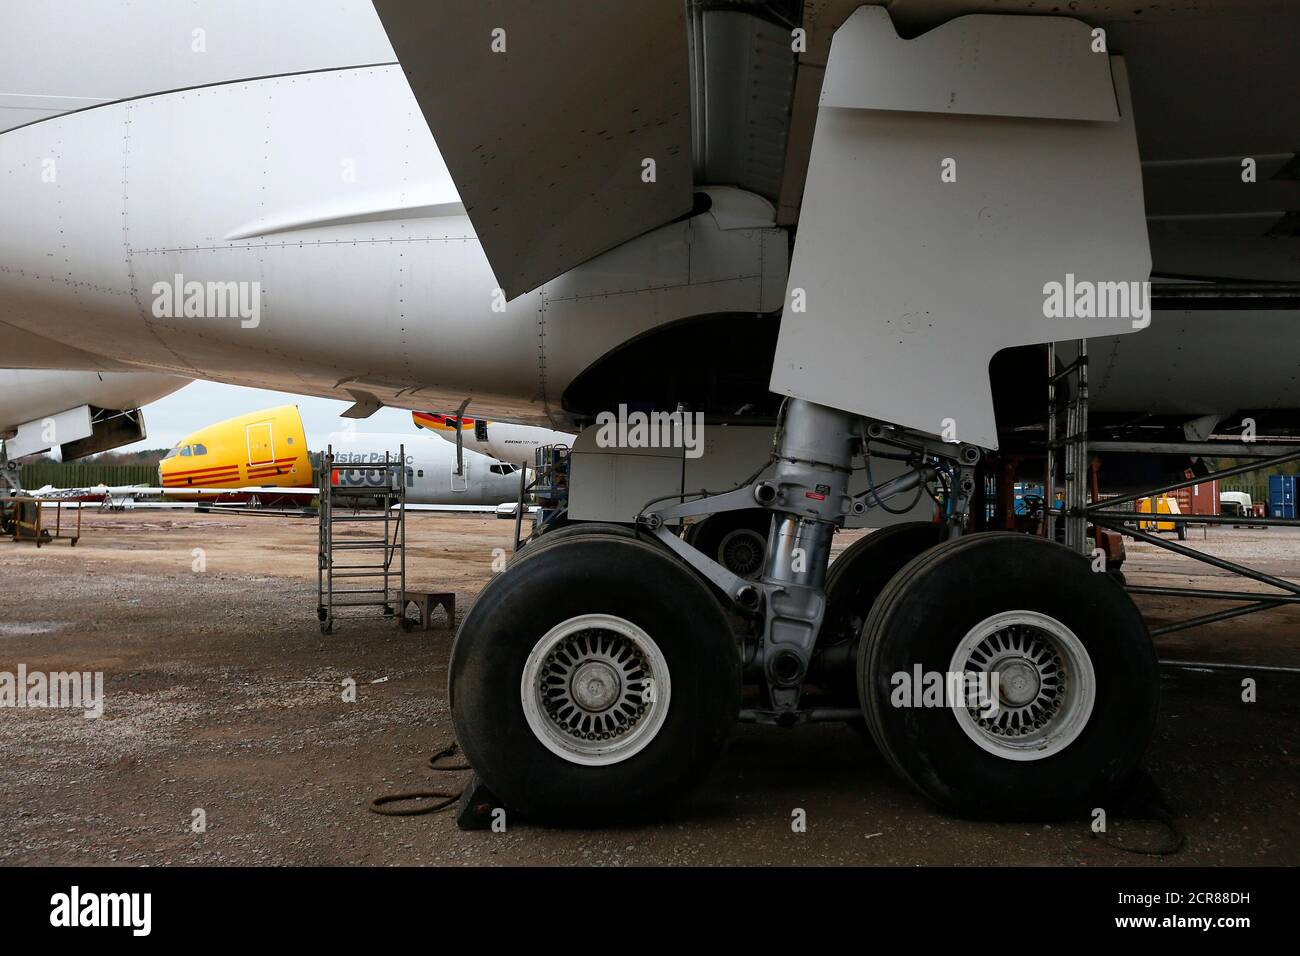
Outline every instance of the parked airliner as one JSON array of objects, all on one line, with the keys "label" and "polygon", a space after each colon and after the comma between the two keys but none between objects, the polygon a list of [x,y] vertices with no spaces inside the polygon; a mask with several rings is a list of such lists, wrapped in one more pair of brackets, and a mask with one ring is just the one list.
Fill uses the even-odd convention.
[{"label": "parked airliner", "polygon": [[[181,438],[159,464],[159,483],[172,499],[227,500],[252,496],[313,497],[317,491],[307,439],[297,405],[286,405],[237,416],[202,428]],[[347,465],[376,462],[405,453],[406,500],[413,505],[497,505],[519,499],[519,465],[494,460],[473,450],[465,450],[458,470],[456,450],[445,442],[423,435],[342,430],[326,435],[317,451],[333,450],[335,465],[328,478],[335,487],[364,487],[383,478],[379,473]]]},{"label": "parked airliner", "polygon": [[[829,717],[864,720],[888,763],[919,791],[954,813],[1021,820],[1117,806],[1154,730],[1160,679],[1147,626],[1123,587],[1090,564],[1079,454],[1086,439],[1145,444],[1300,429],[1297,250],[1300,8],[1281,0],[1216,0],[1147,6],[1080,0],[1064,15],[1033,0],[663,2],[263,0],[67,0],[16,6],[0,35],[0,367],[165,374],[347,399],[359,419],[386,405],[576,432],[567,472],[547,480],[567,501],[464,616],[448,666],[451,712],[459,743],[496,805],[543,822],[589,822],[657,812],[691,791],[717,762],[739,716],[780,726]],[[1043,472],[1046,459],[1067,540],[994,531],[984,507],[988,486]],[[659,443],[609,446],[596,418],[629,407],[705,421],[701,458]],[[892,678],[915,671],[1001,678],[1000,711],[960,698],[927,710],[894,705]],[[755,574],[742,576],[672,531],[694,519],[723,523],[718,548],[767,530]],[[849,522],[885,524],[887,511],[942,518],[893,525],[830,562],[832,535]],[[73,388],[54,410],[94,431],[93,401]],[[1048,380],[1074,407],[1048,416]]]}]

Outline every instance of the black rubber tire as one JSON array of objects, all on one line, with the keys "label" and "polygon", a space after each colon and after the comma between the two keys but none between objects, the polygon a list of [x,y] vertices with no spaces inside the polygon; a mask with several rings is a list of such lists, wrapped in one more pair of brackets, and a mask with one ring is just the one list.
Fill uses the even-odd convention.
[{"label": "black rubber tire", "polygon": [[[761,507],[717,513],[687,528],[687,542],[710,558],[734,573],[751,581],[761,576],[771,522],[771,513]],[[741,574],[739,569],[729,565],[721,551],[724,542],[734,531],[749,531],[757,534],[752,543],[757,547],[757,540],[761,539],[762,544],[745,569],[746,573]]]},{"label": "black rubber tire", "polygon": [[[725,614],[710,590],[685,566],[653,545],[616,536],[590,534],[565,539],[518,562],[487,585],[461,624],[452,649],[449,679],[452,716],[458,742],[482,780],[507,808],[532,821],[552,825],[592,825],[641,819],[663,813],[700,783],[721,756],[738,716],[741,682],[739,650]],[[539,741],[527,723],[520,697],[520,682],[527,656],[550,629],[569,618],[590,613],[615,614],[642,627],[655,641],[667,660],[673,693],[664,723],[648,746],[623,761],[605,766],[582,766],[556,755]]]},{"label": "black rubber tire", "polygon": [[[851,544],[830,565],[826,580],[827,609],[818,639],[818,651],[859,640],[862,628],[873,605],[889,581],[909,562],[925,551],[941,543],[946,533],[944,526],[930,522],[906,522],[876,530]],[[819,667],[814,677],[831,696],[833,706],[854,706],[858,698],[856,669],[851,667],[829,672]]]},{"label": "black rubber tire", "polygon": [[876,530],[851,544],[830,565],[825,584],[828,606],[821,634],[832,637],[851,633],[856,640],[862,626],[850,627],[845,623],[858,616],[864,624],[871,607],[888,582],[908,563],[923,552],[942,543],[946,534],[945,526],[932,522],[906,522]]},{"label": "black rubber tire", "polygon": [[[1044,539],[1009,533],[984,533],[945,543],[913,560],[885,588],[867,620],[858,657],[861,703],[877,746],[906,780],[941,806],[964,816],[1001,819],[1052,819],[1091,809],[1121,791],[1135,775],[1154,727],[1158,702],[1158,662],[1145,625],[1128,594],[1107,573],[1093,573],[1088,559]],[[896,708],[890,705],[891,675],[920,664],[924,671],[946,672],[957,645],[973,626],[995,613],[1012,609],[1041,611],[1068,626],[1085,646],[1095,671],[1096,696],[1090,719],[1076,739],[1058,753],[1038,760],[1014,761],[986,752],[965,734],[947,707]]]},{"label": "black rubber tire", "polygon": [[640,538],[649,542],[654,538],[648,533],[639,536],[636,530],[631,526],[602,522],[573,522],[564,524],[535,538],[530,539],[517,551],[512,554],[507,563],[508,566],[528,555],[572,537],[591,534],[600,534],[633,539]]}]

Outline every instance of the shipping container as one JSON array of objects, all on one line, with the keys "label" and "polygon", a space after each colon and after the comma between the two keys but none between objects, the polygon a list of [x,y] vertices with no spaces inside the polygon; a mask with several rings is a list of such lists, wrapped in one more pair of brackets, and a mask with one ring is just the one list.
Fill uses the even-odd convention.
[{"label": "shipping container", "polygon": [[1297,518],[1297,479],[1297,475],[1269,475],[1269,485],[1268,516],[1282,518]]},{"label": "shipping container", "polygon": [[1174,494],[1178,501],[1180,514],[1188,515],[1218,515],[1220,511],[1219,495],[1220,491],[1219,480],[1213,479],[1190,487],[1177,490]]}]

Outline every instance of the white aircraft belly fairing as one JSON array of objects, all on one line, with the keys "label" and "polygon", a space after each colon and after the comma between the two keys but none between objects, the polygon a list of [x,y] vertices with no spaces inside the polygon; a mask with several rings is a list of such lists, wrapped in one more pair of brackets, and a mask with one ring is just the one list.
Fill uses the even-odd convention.
[{"label": "white aircraft belly fairing", "polygon": [[[787,236],[771,222],[758,228],[750,206],[719,189],[719,207],[737,218],[704,214],[634,240],[507,304],[500,300],[495,279],[409,90],[396,66],[227,85],[136,100],[61,117],[0,135],[0,172],[37,184],[0,203],[0,322],[132,367],[324,396],[368,394],[399,408],[453,408],[473,394],[476,411],[522,422],[551,424],[568,381],[622,342],[679,317],[737,310],[777,310],[785,277]],[[165,313],[178,285],[193,283],[256,283],[259,308],[256,318],[195,318]],[[56,181],[40,183],[41,157],[60,155]],[[81,228],[62,234],[60,209],[78,208]],[[101,188],[104,182],[125,182],[123,193]],[[61,273],[52,271],[50,249],[57,249]]]}]

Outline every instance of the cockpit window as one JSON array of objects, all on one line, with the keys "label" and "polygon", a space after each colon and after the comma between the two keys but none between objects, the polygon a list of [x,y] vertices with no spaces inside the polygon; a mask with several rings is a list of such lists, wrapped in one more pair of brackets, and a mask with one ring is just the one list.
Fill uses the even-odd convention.
[{"label": "cockpit window", "polygon": [[193,455],[198,456],[207,454],[206,446],[197,443],[191,447],[193,447]]},{"label": "cockpit window", "polygon": [[181,449],[180,454],[183,457],[187,457],[191,456],[191,446],[186,445]]},{"label": "cockpit window", "polygon": [[518,470],[518,466],[511,464],[504,464],[498,463],[490,466],[490,470],[495,474],[506,475],[511,474]]}]

